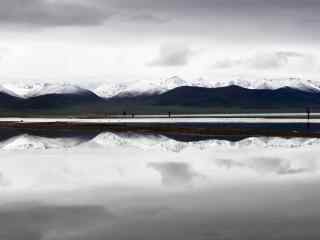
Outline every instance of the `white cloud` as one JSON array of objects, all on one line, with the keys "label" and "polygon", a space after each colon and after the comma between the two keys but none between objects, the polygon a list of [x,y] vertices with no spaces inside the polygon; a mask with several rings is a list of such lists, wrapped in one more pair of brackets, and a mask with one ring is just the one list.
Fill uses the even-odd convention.
[{"label": "white cloud", "polygon": [[0,61],[3,60],[4,57],[9,54],[9,49],[8,48],[4,48],[0,47]]},{"label": "white cloud", "polygon": [[274,52],[264,53],[259,53],[249,57],[245,58],[225,59],[218,61],[214,64],[214,68],[221,69],[245,67],[250,69],[263,70],[278,69],[292,65],[301,66],[306,66],[313,67],[315,64],[315,60],[313,56],[309,54],[305,54],[292,51],[278,51]]}]

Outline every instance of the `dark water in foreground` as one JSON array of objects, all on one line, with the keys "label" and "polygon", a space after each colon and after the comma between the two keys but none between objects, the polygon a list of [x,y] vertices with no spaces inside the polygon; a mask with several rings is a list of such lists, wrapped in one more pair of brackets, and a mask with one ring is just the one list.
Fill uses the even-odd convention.
[{"label": "dark water in foreground", "polygon": [[221,137],[213,139],[185,136],[144,135],[132,133],[124,134],[116,134],[108,132],[46,132],[25,132],[2,129],[0,141],[0,240],[40,240],[152,239],[225,239],[320,239],[320,194],[318,190],[320,181],[319,169],[320,165],[320,139],[293,139],[256,137]]}]

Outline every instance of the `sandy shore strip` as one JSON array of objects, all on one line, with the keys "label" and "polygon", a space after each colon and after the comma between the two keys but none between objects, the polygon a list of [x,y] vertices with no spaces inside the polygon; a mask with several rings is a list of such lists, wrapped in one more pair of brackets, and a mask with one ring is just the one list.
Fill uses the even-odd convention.
[{"label": "sandy shore strip", "polygon": [[[181,117],[177,118],[173,117],[169,118],[145,118],[141,117],[137,118],[132,118],[128,117],[126,118],[107,118],[91,119],[69,118],[0,118],[0,122],[14,122],[37,123],[50,123],[54,122],[75,123],[102,123],[106,124],[125,123],[163,123],[167,124],[188,123],[205,123],[203,124],[212,123],[306,123],[307,119],[295,118],[233,118],[229,117],[225,118],[218,118],[210,117],[212,118],[185,117]],[[312,123],[320,123],[320,119],[310,119],[309,122]]]},{"label": "sandy shore strip", "polygon": [[94,130],[120,132],[133,132],[163,134],[179,134],[205,136],[265,136],[288,137],[320,137],[320,119],[313,119],[308,122],[303,119],[270,119],[258,118],[254,119],[250,118],[171,118],[164,119],[158,118],[151,119],[147,118],[131,119],[127,118],[117,119],[92,119],[44,118],[0,118],[0,128],[46,130]]}]

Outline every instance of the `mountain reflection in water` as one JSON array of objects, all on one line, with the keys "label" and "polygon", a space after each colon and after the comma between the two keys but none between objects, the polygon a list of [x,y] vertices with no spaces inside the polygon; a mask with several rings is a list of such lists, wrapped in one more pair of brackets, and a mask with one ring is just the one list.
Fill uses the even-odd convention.
[{"label": "mountain reflection in water", "polygon": [[129,239],[299,239],[319,239],[320,235],[318,224],[320,220],[319,200],[320,194],[317,190],[320,178],[319,169],[320,140],[301,138],[231,137],[205,138],[197,136],[158,135],[83,131],[62,131],[56,132],[22,131],[1,129],[0,149],[0,239],[22,240]]}]

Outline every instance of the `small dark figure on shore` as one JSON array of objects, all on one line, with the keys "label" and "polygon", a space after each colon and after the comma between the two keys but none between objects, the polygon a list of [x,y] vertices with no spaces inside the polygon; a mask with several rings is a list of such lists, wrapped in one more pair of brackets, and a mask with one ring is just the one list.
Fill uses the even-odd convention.
[{"label": "small dark figure on shore", "polygon": [[168,117],[171,118],[171,112],[168,112]]},{"label": "small dark figure on shore", "polygon": [[135,114],[133,112],[131,116],[132,116],[133,119],[135,116]]},{"label": "small dark figure on shore", "polygon": [[310,126],[310,121],[311,111],[310,107],[308,107],[306,108],[307,120],[307,127],[309,130]]},{"label": "small dark figure on shore", "polygon": [[124,116],[128,115],[127,114],[124,110],[123,115]]},{"label": "small dark figure on shore", "polygon": [[306,109],[307,119],[310,120],[310,117],[311,111],[310,107],[307,107]]}]

